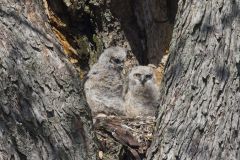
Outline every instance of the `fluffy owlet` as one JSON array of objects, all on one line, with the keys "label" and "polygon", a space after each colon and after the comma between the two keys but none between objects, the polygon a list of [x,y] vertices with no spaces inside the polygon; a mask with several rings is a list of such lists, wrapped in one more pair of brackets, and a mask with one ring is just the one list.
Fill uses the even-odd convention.
[{"label": "fluffy owlet", "polygon": [[110,47],[103,52],[99,58],[98,62],[93,65],[87,76],[87,79],[84,85],[85,92],[87,101],[91,109],[93,114],[99,113],[122,114],[123,112],[123,107],[122,109],[123,101],[122,95],[123,91],[123,82],[122,73],[127,54],[126,49],[119,47]]},{"label": "fluffy owlet", "polygon": [[125,113],[128,117],[147,116],[155,116],[155,113],[157,109],[158,105],[159,90],[157,85],[156,83],[156,79],[152,67],[146,66],[137,66],[132,69],[128,76],[127,83],[128,83],[125,98],[124,107]]}]

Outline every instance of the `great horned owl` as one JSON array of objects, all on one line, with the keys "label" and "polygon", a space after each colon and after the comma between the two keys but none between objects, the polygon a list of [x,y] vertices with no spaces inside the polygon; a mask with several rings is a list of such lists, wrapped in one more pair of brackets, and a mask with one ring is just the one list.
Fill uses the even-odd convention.
[{"label": "great horned owl", "polygon": [[125,98],[124,107],[125,114],[130,117],[145,116],[154,116],[157,109],[158,105],[159,90],[157,85],[153,69],[151,67],[147,66],[137,66],[133,68],[128,76],[127,83],[128,83],[126,93],[127,94],[123,97]]},{"label": "great horned owl", "polygon": [[85,92],[87,101],[91,109],[93,114],[100,113],[123,114],[123,107],[122,109],[123,101],[122,95],[123,91],[123,83],[122,72],[124,65],[126,59],[127,53],[125,49],[120,47],[110,47],[103,52],[99,58],[98,62],[94,65],[92,67],[87,76],[87,79],[84,85]]}]

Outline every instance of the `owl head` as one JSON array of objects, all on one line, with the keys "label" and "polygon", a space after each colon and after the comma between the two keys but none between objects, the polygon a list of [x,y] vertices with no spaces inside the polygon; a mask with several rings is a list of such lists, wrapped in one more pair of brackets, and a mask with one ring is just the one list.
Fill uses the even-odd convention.
[{"label": "owl head", "polygon": [[151,68],[153,67],[145,66],[135,66],[131,71],[128,78],[129,83],[129,87],[133,89],[134,88],[148,88],[146,87],[150,86],[157,84],[155,83],[156,81],[153,69]]},{"label": "owl head", "polygon": [[104,51],[99,58],[98,64],[99,63],[103,65],[111,68],[118,69],[122,70],[127,56],[127,52],[125,48],[120,47],[116,46],[118,47],[111,47],[104,50]]}]

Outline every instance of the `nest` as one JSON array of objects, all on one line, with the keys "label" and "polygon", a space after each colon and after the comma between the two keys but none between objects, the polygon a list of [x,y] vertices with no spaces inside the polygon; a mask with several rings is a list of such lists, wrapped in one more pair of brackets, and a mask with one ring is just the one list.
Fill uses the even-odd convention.
[{"label": "nest", "polygon": [[103,115],[95,117],[94,121],[94,125],[97,135],[99,142],[100,149],[99,154],[99,158],[105,160],[103,159],[110,160],[140,160],[145,159],[147,150],[149,147],[153,137],[153,132],[155,124],[155,117],[141,117],[133,118],[110,116]]}]

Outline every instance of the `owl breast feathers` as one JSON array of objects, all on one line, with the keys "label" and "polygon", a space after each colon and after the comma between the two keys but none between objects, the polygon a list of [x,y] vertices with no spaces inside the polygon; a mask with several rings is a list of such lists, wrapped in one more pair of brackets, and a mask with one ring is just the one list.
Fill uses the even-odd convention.
[{"label": "owl breast feathers", "polygon": [[156,83],[156,79],[152,68],[148,66],[138,66],[133,68],[128,76],[128,84],[125,99],[124,106],[123,104],[125,114],[130,117],[145,116],[154,116],[158,106],[159,89]]},{"label": "owl breast feathers", "polygon": [[127,54],[126,49],[119,47],[112,47],[107,49],[103,52],[99,58],[98,62],[92,67],[87,76],[87,79],[84,85],[85,94],[86,94],[87,101],[91,109],[93,114],[98,113],[104,113],[123,114],[123,107],[122,109],[123,101],[122,94],[123,86],[123,82],[122,73]]}]

